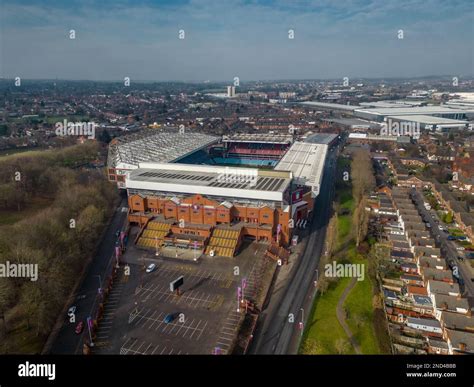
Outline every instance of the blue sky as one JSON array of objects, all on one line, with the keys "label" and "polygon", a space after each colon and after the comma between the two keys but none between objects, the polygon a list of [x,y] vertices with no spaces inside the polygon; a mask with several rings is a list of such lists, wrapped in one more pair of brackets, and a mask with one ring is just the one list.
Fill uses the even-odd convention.
[{"label": "blue sky", "polygon": [[[455,0],[382,0],[378,1],[356,0],[278,0],[274,1],[230,0],[176,0],[170,1],[82,0],[16,1],[0,0],[1,48],[0,70],[3,77],[120,80],[127,76],[134,80],[209,80],[230,81],[237,75],[241,80],[364,77],[404,77],[433,75],[468,76],[473,74],[474,2]],[[76,30],[76,40],[69,39],[70,29]],[[185,40],[178,39],[179,29],[185,30]],[[287,38],[289,29],[294,29],[294,39]],[[397,30],[403,30],[404,39],[398,39]]]}]

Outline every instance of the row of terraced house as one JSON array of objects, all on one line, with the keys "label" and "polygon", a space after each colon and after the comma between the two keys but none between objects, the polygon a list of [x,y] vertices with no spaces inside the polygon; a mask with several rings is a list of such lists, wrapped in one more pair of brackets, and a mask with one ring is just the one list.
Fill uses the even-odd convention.
[{"label": "row of terraced house", "polygon": [[474,320],[468,300],[464,298],[452,272],[435,241],[426,227],[411,197],[411,188],[397,187],[391,189],[384,187],[372,197],[370,207],[373,220],[382,227],[381,240],[390,252],[383,265],[387,268],[381,279],[385,310],[394,352],[399,353],[434,354],[465,354],[474,353]]}]

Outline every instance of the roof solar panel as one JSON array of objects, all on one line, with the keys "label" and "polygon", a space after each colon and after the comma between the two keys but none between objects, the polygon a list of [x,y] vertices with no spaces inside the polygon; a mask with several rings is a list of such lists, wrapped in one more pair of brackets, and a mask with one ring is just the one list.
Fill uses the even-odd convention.
[{"label": "roof solar panel", "polygon": [[264,184],[261,189],[267,191],[270,185],[274,182],[274,178],[270,178],[269,181]]},{"label": "roof solar panel", "polygon": [[271,183],[267,189],[269,191],[273,191],[275,186],[276,186],[281,179],[273,179],[272,183]]},{"label": "roof solar panel", "polygon": [[279,179],[278,183],[274,188],[275,191],[280,189],[280,188],[284,182],[284,180],[283,179]]},{"label": "roof solar panel", "polygon": [[260,190],[263,185],[264,184],[265,184],[268,179],[269,178],[265,178],[261,179],[258,179],[256,186],[255,185],[254,189],[259,190]]}]

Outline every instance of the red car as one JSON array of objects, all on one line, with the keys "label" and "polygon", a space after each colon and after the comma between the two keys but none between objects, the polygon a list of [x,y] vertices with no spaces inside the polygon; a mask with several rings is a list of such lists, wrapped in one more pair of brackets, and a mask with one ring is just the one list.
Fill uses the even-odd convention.
[{"label": "red car", "polygon": [[84,324],[83,321],[81,321],[76,325],[75,332],[77,334],[83,333],[82,332],[84,328]]}]

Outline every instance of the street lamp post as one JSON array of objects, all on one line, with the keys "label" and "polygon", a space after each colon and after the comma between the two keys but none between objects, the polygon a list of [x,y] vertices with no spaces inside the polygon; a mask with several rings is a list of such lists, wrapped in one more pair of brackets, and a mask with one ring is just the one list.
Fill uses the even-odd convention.
[{"label": "street lamp post", "polygon": [[319,280],[319,273],[318,269],[315,270],[316,274],[316,280],[314,281],[314,285],[316,288]]},{"label": "street lamp post", "polygon": [[102,283],[101,276],[100,274],[95,276],[98,277],[99,281],[98,293],[100,294],[101,292],[101,285]]},{"label": "street lamp post", "polygon": [[90,347],[94,347],[93,339],[92,338],[91,331],[90,327],[91,328],[92,319],[93,318],[89,317],[88,316],[87,321],[88,328],[90,340]]},{"label": "street lamp post", "polygon": [[303,335],[304,327],[304,310],[305,309],[301,308],[301,315],[302,313],[300,325],[301,329],[301,335]]}]

